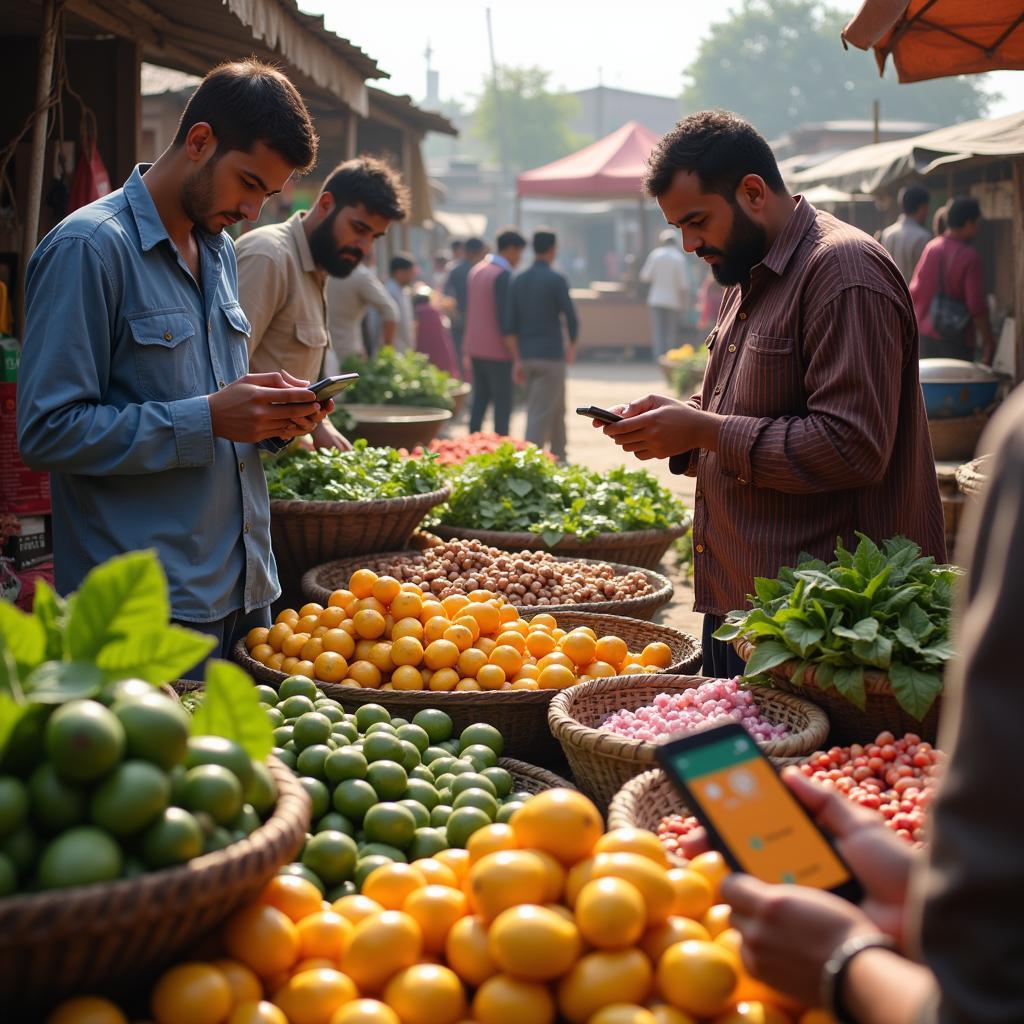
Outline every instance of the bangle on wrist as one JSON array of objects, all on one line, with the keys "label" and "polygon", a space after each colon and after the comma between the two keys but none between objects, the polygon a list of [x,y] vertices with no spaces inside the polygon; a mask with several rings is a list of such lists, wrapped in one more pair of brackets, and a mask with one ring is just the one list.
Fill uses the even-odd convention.
[{"label": "bangle on wrist", "polygon": [[823,966],[820,983],[820,1005],[829,1012],[842,1024],[856,1024],[847,1012],[842,997],[842,984],[852,961],[861,953],[869,949],[879,948],[894,951],[896,947],[895,943],[890,937],[880,933],[850,937],[835,949]]}]

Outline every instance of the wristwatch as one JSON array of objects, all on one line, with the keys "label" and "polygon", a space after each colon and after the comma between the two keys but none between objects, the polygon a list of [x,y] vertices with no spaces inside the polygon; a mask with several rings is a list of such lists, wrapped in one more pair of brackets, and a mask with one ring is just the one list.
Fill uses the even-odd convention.
[{"label": "wristwatch", "polygon": [[820,984],[820,1005],[831,1013],[840,1024],[857,1024],[847,1011],[842,998],[842,982],[854,958],[867,949],[880,948],[892,951],[896,949],[896,945],[892,938],[881,933],[850,937],[834,950],[822,968]]}]

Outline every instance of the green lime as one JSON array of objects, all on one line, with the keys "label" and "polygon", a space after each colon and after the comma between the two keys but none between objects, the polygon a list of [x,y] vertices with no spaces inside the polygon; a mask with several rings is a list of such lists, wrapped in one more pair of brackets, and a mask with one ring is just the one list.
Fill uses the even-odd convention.
[{"label": "green lime", "polygon": [[0,852],[11,859],[19,873],[26,874],[35,867],[38,851],[38,841],[34,832],[28,823],[23,823],[0,844]]},{"label": "green lime", "polygon": [[411,776],[408,781],[406,790],[403,799],[410,799],[417,802],[429,811],[439,802],[437,791],[433,784]]},{"label": "green lime", "polygon": [[36,704],[29,704],[23,711],[0,752],[0,771],[26,777],[45,757],[45,732],[52,708],[48,705]]},{"label": "green lime", "polygon": [[332,731],[334,726],[340,724],[344,724],[344,713],[338,705],[334,702],[328,703],[330,704],[317,706],[317,712],[324,715],[332,724]]},{"label": "green lime", "polygon": [[67,783],[58,773],[51,762],[44,762],[37,767],[28,780],[28,790],[31,802],[31,815],[33,823],[44,833],[55,835],[75,826],[86,822],[88,801],[84,788]]},{"label": "green lime", "polygon": [[125,731],[115,714],[99,702],[90,700],[78,700],[61,706],[50,717],[45,730],[46,747],[50,758],[61,777],[70,782],[88,782],[96,780],[109,772],[123,757],[126,742]]},{"label": "green lime", "polygon": [[476,807],[484,811],[492,822],[496,818],[499,808],[498,802],[492,794],[484,790],[471,788],[458,793],[453,799],[453,808],[457,810],[462,807],[467,806]]},{"label": "green lime", "polygon": [[397,736],[397,728],[390,722],[376,722],[368,727],[365,731],[363,735],[368,736],[383,732],[393,736]]},{"label": "green lime", "polygon": [[456,777],[450,773],[437,774],[435,778],[435,785],[438,790],[449,788]]},{"label": "green lime", "polygon": [[332,728],[332,721],[324,715],[316,711],[311,711],[305,713],[295,720],[293,727],[293,739],[298,747],[302,749],[318,744],[324,744],[331,734]]},{"label": "green lime", "polygon": [[273,742],[277,745],[283,748],[285,744],[293,741],[294,727],[292,724],[284,724],[273,729]]},{"label": "green lime", "polygon": [[302,748],[297,757],[296,770],[299,775],[327,780],[325,765],[327,757],[333,753],[330,747],[325,744],[320,743]]},{"label": "green lime", "polygon": [[453,763],[449,766],[448,770],[449,774],[458,775],[477,772],[475,765],[467,758],[456,758]]},{"label": "green lime", "polygon": [[329,831],[314,834],[307,842],[302,854],[301,860],[304,865],[318,875],[327,886],[333,886],[352,878],[356,865],[358,850],[353,838],[339,831]]},{"label": "green lime", "polygon": [[420,764],[408,771],[409,780],[416,779],[432,785],[434,784],[434,775],[430,768],[424,765]]},{"label": "green lime", "polygon": [[476,767],[479,772],[486,768],[495,767],[498,761],[498,756],[492,748],[482,744],[472,744],[466,748],[462,753],[462,757],[469,759]]},{"label": "green lime", "polygon": [[188,770],[184,788],[184,807],[193,813],[203,811],[211,815],[216,823],[225,826],[229,825],[243,807],[243,789],[233,772],[219,764],[202,764]]},{"label": "green lime", "polygon": [[353,879],[356,886],[361,889],[363,884],[370,873],[379,867],[393,862],[390,858],[380,855],[369,855],[371,856],[362,857],[358,860]]},{"label": "green lime", "polygon": [[272,754],[288,767],[294,771],[297,761],[297,757],[293,751],[285,749],[281,747],[273,747]]},{"label": "green lime", "polygon": [[468,725],[459,736],[460,751],[464,752],[470,746],[480,744],[489,747],[496,755],[500,756],[504,748],[504,740],[500,731],[495,726],[481,722]]},{"label": "green lime", "polygon": [[368,809],[363,821],[363,827],[367,841],[371,843],[378,842],[404,849],[412,839],[418,823],[413,813],[408,808],[393,802],[381,802]]},{"label": "green lime", "polygon": [[203,833],[196,818],[185,809],[170,806],[143,834],[141,840],[141,853],[144,861],[152,870],[184,863],[201,854],[203,845]]},{"label": "green lime", "polygon": [[436,828],[444,828],[451,814],[453,809],[451,805],[439,803],[432,808],[430,812],[430,826]]},{"label": "green lime", "polygon": [[380,800],[396,800],[402,797],[407,789],[408,781],[408,776],[402,765],[389,760],[373,761],[368,767],[366,780],[374,788]]},{"label": "green lime", "polygon": [[454,797],[469,789],[482,789],[489,793],[496,798],[497,794],[494,784],[491,780],[479,773],[466,773],[456,777],[450,787]]},{"label": "green lime", "polygon": [[408,848],[408,855],[411,862],[424,858],[432,857],[437,853],[449,847],[443,829],[435,827],[418,827],[411,843]]},{"label": "green lime", "polygon": [[378,802],[378,796],[375,790],[368,781],[361,779],[348,779],[338,784],[334,791],[332,802],[334,809],[349,819],[354,822],[362,822],[367,811]]},{"label": "green lime", "polygon": [[330,811],[321,817],[315,824],[313,831],[315,833],[330,830],[343,832],[345,834],[354,837],[356,829],[353,823],[346,817],[342,814],[335,811]]},{"label": "green lime", "polygon": [[0,780],[0,838],[5,837],[15,831],[26,820],[29,804],[29,798],[24,784],[18,779],[13,776],[2,776]]},{"label": "green lime", "polygon": [[146,696],[155,692],[153,684],[141,679],[123,679],[103,687],[98,699],[107,706],[111,706],[121,700],[129,699]]},{"label": "green lime", "polygon": [[317,710],[326,712],[327,709],[331,709],[336,710],[343,715],[343,710],[339,702],[322,694],[322,692],[318,689],[317,693],[321,695],[314,700],[314,705]]},{"label": "green lime", "polygon": [[511,792],[505,799],[506,802],[511,801],[526,802],[530,800],[535,794],[529,791],[520,790]]},{"label": "green lime", "polygon": [[442,742],[439,746],[454,756],[459,756],[460,752],[460,747],[457,739],[451,739]]},{"label": "green lime", "polygon": [[401,762],[403,755],[402,741],[394,735],[385,733],[374,733],[365,736],[363,742],[363,752],[368,762],[385,761]]},{"label": "green lime", "polygon": [[405,853],[401,850],[389,844],[381,843],[364,843],[360,847],[360,858],[372,856],[384,856],[389,860],[396,863],[407,863],[408,859]]},{"label": "green lime", "polygon": [[471,835],[481,828],[491,824],[492,820],[487,813],[479,808],[470,806],[465,806],[457,809],[453,809],[446,824],[446,838],[450,846],[463,848]]},{"label": "green lime", "polygon": [[360,732],[365,732],[370,726],[379,722],[391,722],[391,716],[387,709],[378,704],[370,703],[360,706],[355,713],[355,723]]},{"label": "green lime", "polygon": [[110,835],[98,828],[84,826],[71,829],[52,841],[43,851],[38,867],[38,878],[43,889],[62,888],[99,883],[116,879],[122,874],[123,854],[118,844]]},{"label": "green lime", "polygon": [[191,736],[188,741],[188,748],[184,763],[188,769],[205,764],[216,764],[227,768],[233,772],[244,790],[251,782],[253,771],[251,758],[241,745],[233,741],[217,736]]},{"label": "green lime", "polygon": [[304,714],[314,712],[315,708],[311,699],[301,694],[296,694],[283,699],[278,705],[279,709],[285,717],[286,720],[293,721],[297,719]]},{"label": "green lime", "polygon": [[336,784],[350,778],[365,778],[367,771],[367,761],[364,754],[347,746],[331,751],[324,762],[324,769],[327,780],[332,784]]},{"label": "green lime", "polygon": [[311,820],[315,821],[328,812],[331,802],[330,792],[324,782],[313,777],[299,776],[299,783],[309,796],[312,806]]},{"label": "green lime", "polygon": [[262,817],[268,816],[275,806],[277,799],[277,787],[269,768],[266,763],[252,759],[252,765],[253,775],[252,780],[245,790],[244,795],[244,800],[253,806],[257,813]]},{"label": "green lime", "polygon": [[[90,805],[90,817],[95,824],[118,837],[128,837],[150,825],[166,808],[170,799],[171,785],[168,775],[154,764],[140,760],[127,760],[117,767],[94,791]],[[205,770],[225,772],[241,796],[241,790],[233,774],[218,766],[191,769],[188,774]],[[186,793],[189,782],[186,778]]]},{"label": "green lime", "polygon": [[410,771],[421,764],[421,756],[417,747],[409,741],[401,741],[402,753],[400,762],[407,771]]},{"label": "green lime", "polygon": [[513,779],[511,775],[506,769],[496,766],[483,769],[480,774],[489,780],[495,788],[496,795],[500,798],[507,796],[512,791]]},{"label": "green lime", "polygon": [[515,812],[524,805],[521,801],[511,801],[502,804],[499,808],[498,813],[495,819],[496,823],[507,823]]},{"label": "green lime", "polygon": [[284,749],[288,751],[292,754],[297,758],[299,751],[294,741],[290,740],[284,744]]},{"label": "green lime", "polygon": [[235,840],[232,832],[225,828],[220,826],[216,826],[208,833],[204,833],[203,853],[217,852],[228,848]]},{"label": "green lime", "polygon": [[455,763],[456,759],[450,755],[444,754],[431,761],[429,766],[435,778],[443,774],[450,774],[450,768]]},{"label": "green lime", "polygon": [[402,717],[392,717],[391,724],[397,729],[402,726],[410,724],[408,720]]},{"label": "green lime", "polygon": [[346,896],[353,895],[357,895],[359,891],[357,885],[352,881],[346,881],[327,890],[325,898],[328,902],[333,903]]},{"label": "green lime", "polygon": [[317,688],[314,682],[306,676],[290,676],[280,683],[278,690],[279,699],[283,700],[295,696],[302,696],[311,702],[316,698]]},{"label": "green lime", "polygon": [[0,898],[6,897],[13,894],[17,889],[17,871],[11,858],[0,852]]},{"label": "green lime", "polygon": [[450,757],[449,752],[438,746],[430,745],[422,754],[422,760],[424,764],[432,765],[440,758]]},{"label": "green lime", "polygon": [[271,707],[267,706],[265,712],[269,721],[273,729],[277,729],[285,724],[285,720],[283,714],[275,707]]},{"label": "green lime", "polygon": [[242,809],[229,825],[233,832],[240,832],[247,836],[251,834],[260,827],[261,823],[259,816],[251,805],[247,804],[243,804]]},{"label": "green lime", "polygon": [[437,789],[439,803],[444,804],[451,805],[453,801],[453,797],[450,788],[439,788]]},{"label": "green lime", "polygon": [[256,692],[261,703],[270,707],[276,707],[279,699],[278,693],[271,687],[264,684],[260,684],[255,687]]},{"label": "green lime", "polygon": [[354,724],[346,721],[334,722],[332,728],[332,734],[335,738],[347,740],[350,743],[354,743],[358,738],[359,734],[357,729]]},{"label": "green lime", "polygon": [[412,724],[418,726],[424,730],[432,744],[437,744],[447,740],[453,735],[453,724],[451,718],[442,710],[431,708],[425,708],[416,713],[412,720]]},{"label": "green lime", "polygon": [[282,867],[277,871],[278,875],[290,875],[302,878],[314,885],[320,892],[322,896],[326,894],[326,888],[323,882],[317,874],[300,862],[293,862]]},{"label": "green lime", "polygon": [[150,692],[141,696],[119,700],[111,709],[119,720],[126,733],[126,757],[152,762],[167,770],[182,760],[185,754],[190,728],[190,716],[180,704],[150,687]]},{"label": "green lime", "polygon": [[416,823],[417,828],[421,827],[425,827],[429,825],[429,809],[422,804],[415,800],[410,798],[405,798],[398,801],[398,805],[406,808],[411,812]]},{"label": "green lime", "polygon": [[405,724],[398,727],[397,732],[398,738],[404,741],[412,743],[421,754],[427,749],[430,744],[429,736],[423,728],[417,725],[409,724]]}]

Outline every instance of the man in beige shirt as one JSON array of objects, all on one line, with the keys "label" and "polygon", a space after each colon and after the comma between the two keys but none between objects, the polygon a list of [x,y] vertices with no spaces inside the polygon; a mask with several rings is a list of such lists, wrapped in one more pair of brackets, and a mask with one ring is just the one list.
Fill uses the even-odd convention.
[{"label": "man in beige shirt", "polygon": [[[368,157],[343,162],[329,174],[310,211],[293,214],[287,221],[254,229],[236,242],[239,300],[253,328],[248,344],[250,373],[284,369],[299,379],[319,380],[330,341],[324,288],[328,277],[347,277],[360,263],[376,239],[383,236],[392,222],[405,218],[408,194],[397,173],[384,162]],[[312,436],[316,447],[349,447],[342,435],[325,418]]]}]

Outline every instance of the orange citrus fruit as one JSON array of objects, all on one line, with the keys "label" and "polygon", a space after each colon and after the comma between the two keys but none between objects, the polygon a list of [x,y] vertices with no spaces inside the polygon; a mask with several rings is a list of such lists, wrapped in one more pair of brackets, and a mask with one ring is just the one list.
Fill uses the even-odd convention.
[{"label": "orange citrus fruit", "polygon": [[212,961],[212,965],[222,972],[231,989],[233,1005],[250,1001],[258,1001],[262,998],[263,990],[258,976],[247,966],[236,960],[225,958]]},{"label": "orange citrus fruit", "polygon": [[671,916],[664,922],[647,929],[637,945],[646,953],[653,963],[657,963],[664,951],[670,946],[689,939],[709,941],[711,937],[702,924],[687,917]]},{"label": "orange citrus fruit", "polygon": [[403,1024],[457,1024],[464,1017],[466,1010],[466,998],[462,984],[458,976],[447,966],[420,963],[402,970],[387,983],[383,1000],[396,1011]]},{"label": "orange citrus fruit", "polygon": [[340,589],[333,592],[329,598],[328,607],[340,607],[347,610],[356,600],[356,595],[347,589]]},{"label": "orange citrus fruit", "polygon": [[523,661],[521,653],[511,645],[500,644],[489,654],[489,662],[501,668],[507,677],[512,677],[522,667]]},{"label": "orange citrus fruit", "polygon": [[456,889],[460,888],[459,880],[454,870],[436,858],[422,858],[412,862],[411,866],[417,869],[424,877],[429,885],[440,885]]},{"label": "orange citrus fruit", "polygon": [[447,692],[455,689],[460,679],[459,673],[454,668],[442,668],[432,673],[427,685],[430,690]]},{"label": "orange citrus fruit", "polygon": [[396,620],[392,627],[390,635],[393,642],[405,637],[411,637],[421,642],[421,647],[424,636],[424,631],[423,626],[419,619],[410,616]]},{"label": "orange citrus fruit", "polygon": [[426,879],[417,869],[406,863],[395,862],[378,867],[367,876],[362,887],[362,893],[388,910],[401,910],[408,896],[416,890],[424,888],[427,884]]},{"label": "orange citrus fruit", "polygon": [[428,644],[424,651],[423,661],[426,667],[432,670],[444,668],[450,668],[456,665],[461,653],[458,647],[449,640],[436,639]]},{"label": "orange citrus fruit", "polygon": [[471,863],[475,863],[488,854],[506,850],[515,850],[518,846],[513,829],[508,824],[496,823],[482,828],[473,833],[466,843],[466,849]]},{"label": "orange citrus fruit", "polygon": [[399,911],[386,910],[377,916],[365,918],[355,926],[344,956],[345,971],[357,985],[361,993],[378,992],[392,975],[416,962],[422,953],[422,935],[416,921],[408,915]]},{"label": "orange citrus fruit", "polygon": [[208,963],[188,962],[171,968],[161,976],[151,994],[150,1007],[156,1024],[220,1024],[227,1017],[232,1005],[232,990],[223,973]]},{"label": "orange citrus fruit", "polygon": [[617,949],[635,945],[645,929],[647,921],[647,909],[641,892],[631,882],[615,877],[600,877],[589,882],[579,891],[575,906],[575,918],[581,934],[593,946],[600,949]]},{"label": "orange citrus fruit", "polygon": [[602,818],[595,805],[581,793],[567,789],[551,789],[534,796],[513,814],[509,822],[522,849],[541,849],[551,854],[564,865],[570,866],[589,855],[603,830]]},{"label": "orange citrus fruit", "polygon": [[360,660],[350,664],[347,678],[352,680],[362,687],[373,688],[380,687],[382,680],[381,670],[369,660]]},{"label": "orange citrus fruit", "polygon": [[448,933],[455,922],[468,914],[468,903],[465,895],[461,890],[442,885],[427,885],[410,893],[403,904],[402,910],[416,921],[422,933],[424,949],[430,953],[439,953],[443,951]]},{"label": "orange citrus fruit", "polygon": [[668,668],[672,663],[672,651],[668,645],[657,640],[645,646],[640,656],[640,661],[642,665],[660,668]]},{"label": "orange citrus fruit", "polygon": [[461,652],[456,667],[462,676],[468,678],[475,678],[480,669],[488,664],[488,656],[474,646]]},{"label": "orange citrus fruit", "polygon": [[324,652],[331,652],[339,654],[346,659],[351,657],[355,649],[355,644],[351,635],[341,628],[331,628],[321,638]]},{"label": "orange citrus fruit", "polygon": [[562,1015],[572,1024],[584,1024],[601,1008],[616,1003],[641,1003],[648,995],[653,974],[650,962],[642,952],[634,948],[620,951],[600,951],[589,953],[576,962],[557,987],[557,1002]]},{"label": "orange citrus fruit", "polygon": [[340,607],[328,606],[320,613],[318,617],[320,625],[329,628],[327,629],[337,628],[340,624],[347,616],[345,609]]},{"label": "orange citrus fruit", "polygon": [[441,638],[455,644],[461,653],[471,647],[475,639],[471,630],[462,625],[450,625],[442,633]]},{"label": "orange citrus fruit", "polygon": [[63,1002],[47,1019],[46,1024],[128,1024],[127,1018],[115,1004],[103,998],[92,996],[79,996]]},{"label": "orange citrus fruit", "polygon": [[588,665],[595,658],[596,644],[595,640],[586,633],[578,632],[572,632],[565,637],[560,646],[561,651],[566,655],[578,666]]},{"label": "orange citrus fruit", "polygon": [[273,995],[273,1001],[285,1014],[290,1024],[329,1024],[336,1010],[357,998],[359,993],[350,977],[337,969],[319,968],[296,973]]},{"label": "orange citrus fruit", "polygon": [[503,911],[492,923],[488,933],[488,947],[492,957],[502,971],[515,977],[533,981],[551,980],[564,974],[581,955],[582,945],[578,928],[559,914],[542,906],[522,904]]},{"label": "orange citrus fruit", "polygon": [[422,610],[423,599],[420,595],[411,591],[401,591],[392,598],[389,604],[389,612],[397,621],[407,617],[418,618]]},{"label": "orange citrus fruit", "polygon": [[377,575],[372,570],[366,569],[359,569],[352,574],[349,580],[348,590],[358,599],[362,599],[372,595],[373,586],[377,579]]},{"label": "orange citrus fruit", "polygon": [[280,1008],[268,1001],[260,999],[258,1000],[249,1000],[235,1004],[233,1009],[225,1024],[289,1024],[288,1019]]},{"label": "orange citrus fruit", "polygon": [[627,852],[636,853],[647,857],[663,868],[668,868],[668,861],[665,850],[657,836],[647,830],[631,827],[622,827],[609,831],[600,837],[594,847],[594,853],[611,852]]},{"label": "orange citrus fruit", "polygon": [[548,883],[546,866],[538,857],[526,850],[500,850],[486,855],[473,864],[468,873],[467,884],[474,909],[490,922],[503,911],[518,904],[538,904],[543,903]]},{"label": "orange citrus fruit", "polygon": [[590,1018],[589,1024],[657,1024],[656,1019],[651,1011],[645,1007],[630,1003],[614,1003],[602,1008]]},{"label": "orange citrus fruit", "polygon": [[690,861],[687,866],[688,870],[697,872],[705,877],[711,885],[713,892],[713,902],[719,902],[719,884],[730,872],[728,865],[721,854],[715,850],[699,854]]},{"label": "orange citrus fruit", "polygon": [[467,877],[470,865],[470,859],[468,851],[460,848],[450,848],[438,852],[432,859],[440,862],[452,870],[456,877],[459,885],[463,883]]},{"label": "orange citrus fruit", "polygon": [[371,595],[383,604],[388,605],[398,596],[401,591],[401,585],[398,580],[390,576],[385,575],[379,577],[373,584],[371,591]]},{"label": "orange citrus fruit", "polygon": [[246,906],[232,915],[225,924],[223,934],[223,945],[226,953],[246,965],[262,978],[287,970],[299,959],[299,941],[297,929],[291,918],[275,906],[255,902]]},{"label": "orange citrus fruit", "polygon": [[355,924],[367,917],[375,916],[385,910],[379,903],[362,894],[352,894],[340,898],[331,905],[332,910]]},{"label": "orange citrus fruit", "polygon": [[466,984],[474,987],[478,986],[499,970],[489,950],[487,926],[480,916],[468,916],[456,921],[447,934],[444,953],[446,962]]},{"label": "orange citrus fruit", "polygon": [[314,662],[314,672],[316,678],[330,683],[337,683],[344,679],[348,670],[348,665],[346,660],[342,655],[335,652],[324,651],[317,656]]},{"label": "orange citrus fruit", "polygon": [[783,1011],[769,1002],[758,1000],[741,1000],[723,1014],[714,1019],[714,1024],[791,1024],[791,1018]]},{"label": "orange citrus fruit", "polygon": [[669,1003],[686,1012],[703,1017],[714,1016],[721,1013],[728,1007],[739,978],[738,965],[733,955],[720,944],[695,940],[687,940],[669,947],[658,961],[657,979],[660,992]]},{"label": "orange citrus fruit", "polygon": [[331,1019],[330,1024],[403,1024],[395,1012],[384,1003],[373,999],[358,999],[341,1007]]},{"label": "orange citrus fruit", "polygon": [[472,1004],[472,1017],[477,1024],[553,1024],[555,1017],[555,1002],[547,986],[510,977],[503,974],[491,976],[479,987]]},{"label": "orange citrus fruit", "polygon": [[322,906],[322,897],[318,889],[310,882],[303,878],[293,875],[277,875],[268,881],[259,895],[259,902],[275,907],[285,913],[296,922],[307,916],[320,910]]},{"label": "orange citrus fruit", "polygon": [[353,619],[358,636],[364,639],[377,639],[384,634],[386,626],[384,615],[374,609],[363,609],[355,613]]},{"label": "orange citrus fruit", "polygon": [[713,891],[712,884],[704,874],[685,868],[673,868],[668,871],[668,877],[675,891],[675,900],[671,913],[700,921],[713,904]]},{"label": "orange citrus fruit", "polygon": [[297,925],[299,936],[300,954],[302,958],[324,958],[335,961],[339,960],[354,926],[349,919],[332,910],[319,912],[302,919]]},{"label": "orange citrus fruit", "polygon": [[412,665],[405,664],[400,666],[393,671],[391,678],[391,683],[394,690],[401,690],[405,691],[420,690],[424,688],[423,680],[420,670]]},{"label": "orange citrus fruit", "polygon": [[648,1005],[655,1020],[656,1024],[699,1024],[696,1018],[664,1002],[656,1002]]},{"label": "orange citrus fruit", "polygon": [[468,598],[461,594],[451,594],[440,601],[446,614],[454,621],[456,615],[470,603]]},{"label": "orange citrus fruit", "polygon": [[541,658],[552,653],[555,649],[556,645],[555,639],[547,632],[539,630],[533,630],[527,635],[526,642],[526,649],[534,658]]},{"label": "orange citrus fruit", "polygon": [[559,664],[550,664],[541,669],[537,678],[538,688],[543,689],[563,689],[573,685],[578,681],[573,670]]},{"label": "orange citrus fruit", "polygon": [[665,921],[672,913],[675,891],[665,870],[646,857],[639,854],[626,852],[596,854],[592,875],[594,879],[609,876],[627,879],[640,891],[647,909],[647,924],[652,925]]},{"label": "orange citrus fruit", "polygon": [[476,675],[476,680],[482,690],[499,690],[503,688],[507,680],[507,676],[505,670],[498,665],[489,663],[482,666],[478,671]]},{"label": "orange citrus fruit", "polygon": [[701,923],[713,939],[719,936],[730,927],[731,907],[727,904],[714,904],[701,919]]}]

